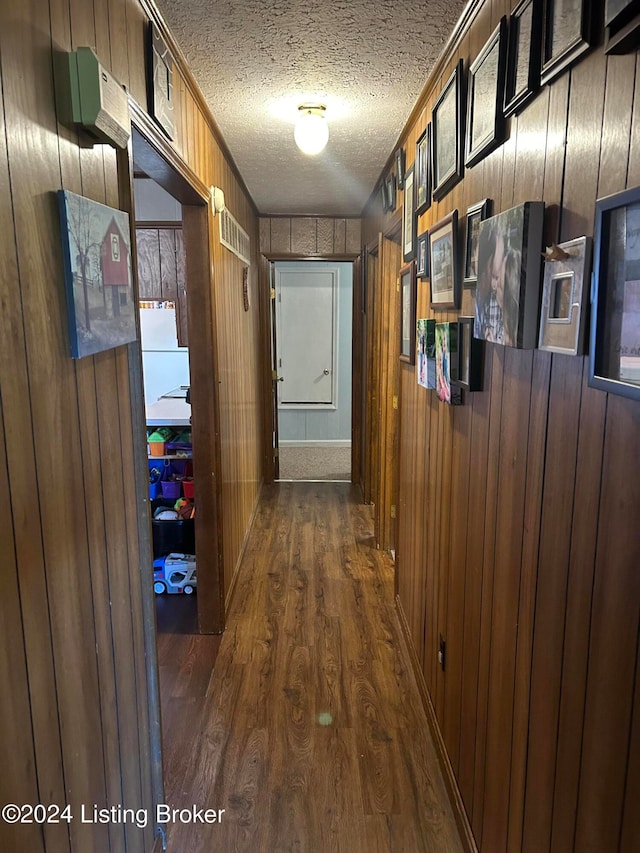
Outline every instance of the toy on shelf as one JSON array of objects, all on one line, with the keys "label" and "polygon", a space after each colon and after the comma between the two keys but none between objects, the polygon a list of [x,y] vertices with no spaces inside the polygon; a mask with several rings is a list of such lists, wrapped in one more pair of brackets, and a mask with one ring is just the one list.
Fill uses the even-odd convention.
[{"label": "toy on shelf", "polygon": [[186,554],[172,553],[167,556],[161,557],[154,560],[154,592],[159,595],[165,592],[172,594],[192,594],[197,587],[196,560],[195,556]]}]

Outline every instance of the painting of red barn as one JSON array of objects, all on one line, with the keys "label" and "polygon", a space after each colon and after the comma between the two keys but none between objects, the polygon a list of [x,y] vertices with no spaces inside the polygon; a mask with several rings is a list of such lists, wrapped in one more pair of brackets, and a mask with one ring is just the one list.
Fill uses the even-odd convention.
[{"label": "painting of red barn", "polygon": [[81,358],[137,340],[136,315],[132,281],[130,230],[128,214],[61,189],[58,193],[61,224],[71,355],[75,358]]}]

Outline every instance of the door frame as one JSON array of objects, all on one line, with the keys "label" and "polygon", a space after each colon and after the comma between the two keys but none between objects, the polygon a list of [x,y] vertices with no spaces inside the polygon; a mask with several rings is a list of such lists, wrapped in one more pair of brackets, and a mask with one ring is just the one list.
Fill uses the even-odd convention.
[{"label": "door frame", "polygon": [[[262,253],[260,261],[260,301],[262,322],[261,359],[264,368],[262,374],[263,396],[264,403],[262,432],[263,436],[264,482],[268,484],[273,483],[279,473],[279,464],[277,395],[274,387],[277,381],[275,343],[275,309],[273,304],[275,297],[275,289],[272,284],[272,272],[276,261],[350,262],[353,267],[353,291],[355,300],[356,284],[356,262],[359,257],[358,253],[322,254]],[[352,318],[352,395],[355,389],[354,378],[354,362],[353,354],[361,345],[361,324],[356,322],[355,311]],[[352,453],[351,482],[358,482],[354,477],[353,457],[354,417],[356,410],[352,407]]]},{"label": "door frame", "polygon": [[[224,628],[225,611],[222,538],[222,504],[220,490],[221,453],[219,435],[218,367],[215,346],[215,306],[212,296],[211,280],[212,260],[211,244],[215,223],[210,212],[210,191],[179,158],[151,119],[130,99],[132,124],[131,165],[133,176],[133,140],[137,143],[136,163],[145,173],[182,204],[183,222],[183,235],[188,286],[187,305],[189,332],[189,351],[194,469],[194,486],[198,499],[198,512],[195,519],[195,533],[198,558],[198,624],[200,633],[221,633]],[[134,262],[134,278],[137,286],[137,266]],[[198,542],[208,544],[207,548],[198,547]]]}]

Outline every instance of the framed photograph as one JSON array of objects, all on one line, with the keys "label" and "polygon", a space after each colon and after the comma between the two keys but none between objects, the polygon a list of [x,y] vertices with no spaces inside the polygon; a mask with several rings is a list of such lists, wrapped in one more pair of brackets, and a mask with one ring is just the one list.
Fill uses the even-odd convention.
[{"label": "framed photograph", "polygon": [[417,142],[416,147],[415,172],[415,194],[416,214],[420,214],[429,208],[431,204],[431,124],[429,123]]},{"label": "framed photograph", "polygon": [[465,390],[473,392],[482,390],[483,384],[484,341],[474,338],[474,327],[475,317],[459,317],[458,324],[458,369],[456,383]]},{"label": "framed photograph", "polygon": [[426,231],[417,237],[417,277],[421,279],[429,277],[429,265],[428,242],[428,231]]},{"label": "framed photograph", "polygon": [[391,212],[395,211],[396,205],[396,178],[394,173],[390,173],[385,180],[385,192],[387,207],[387,211]]},{"label": "framed photograph", "polygon": [[403,221],[402,234],[403,260],[407,262],[415,257],[415,249],[417,225],[414,207],[414,167],[413,165],[405,172],[405,180],[403,206]]},{"label": "framed photograph", "polygon": [[640,186],[621,193],[598,200],[596,204],[594,247],[594,271],[591,295],[591,324],[589,366],[589,385],[640,401]]},{"label": "framed photograph", "polygon": [[446,322],[444,323],[436,323],[435,344],[436,388],[438,399],[448,404],[457,405],[462,404],[462,396],[460,388],[457,384],[458,374],[458,322]]},{"label": "framed photograph", "polygon": [[518,114],[539,90],[541,57],[540,52],[543,0],[520,0],[511,14],[509,22],[507,61],[504,100],[504,116]]},{"label": "framed photograph", "polygon": [[457,209],[442,219],[431,228],[428,233],[430,259],[431,283],[431,305],[434,309],[455,308],[459,307],[459,296],[457,262]]},{"label": "framed photograph", "polygon": [[439,201],[461,179],[463,171],[463,90],[464,86],[463,73],[463,61],[461,58],[444,87],[433,109],[432,116],[432,158],[433,180],[433,198]]},{"label": "framed photograph", "polygon": [[405,164],[405,153],[404,148],[401,147],[396,150],[395,155],[396,178],[397,182],[397,189],[404,189]]},{"label": "framed photograph", "polygon": [[605,26],[605,53],[621,54],[635,51],[640,48],[640,0],[605,0],[604,22]]},{"label": "framed photograph", "polygon": [[506,16],[503,16],[496,28],[469,69],[466,148],[466,166],[471,168],[504,141],[504,124],[503,112],[506,47]]},{"label": "framed photograph", "polygon": [[173,69],[174,65],[173,57],[156,26],[150,21],[148,29],[148,46],[147,50],[148,60],[148,81],[149,112],[170,140],[174,138]]},{"label": "framed photograph", "polygon": [[480,222],[486,219],[491,213],[491,199],[485,199],[468,208],[466,216],[466,232],[463,277],[463,284],[465,288],[475,287],[477,283],[478,255],[478,243]]},{"label": "framed photograph", "polygon": [[581,355],[584,351],[585,325],[585,312],[582,307],[585,300],[585,290],[590,283],[592,240],[588,237],[583,237],[560,244],[556,253],[560,257],[556,260],[545,260],[544,269],[542,301],[538,349],[570,355]]},{"label": "framed photograph", "polygon": [[388,212],[387,198],[386,187],[386,183],[384,178],[380,185],[379,190],[380,202],[383,214]]},{"label": "framed photograph", "polygon": [[400,286],[401,302],[400,325],[400,360],[406,363],[415,364],[416,307],[416,284],[415,263],[411,262],[400,270]]},{"label": "framed photograph", "polygon": [[129,214],[61,189],[57,194],[61,221],[62,243],[71,355],[75,358],[81,358],[137,340],[136,317],[138,307],[133,294]]},{"label": "framed photograph", "polygon": [[539,313],[540,277],[544,212],[544,202],[527,202],[480,222],[478,242],[478,275],[476,297],[474,335],[481,339],[511,347],[528,349],[536,347]]},{"label": "framed photograph", "polygon": [[578,58],[588,50],[591,44],[591,0],[547,0],[545,7],[545,14],[543,40],[543,51],[541,73],[541,84],[548,84],[565,70]]},{"label": "framed photograph", "polygon": [[416,326],[417,362],[417,383],[421,386],[432,390],[436,388],[435,336],[436,323],[435,319],[418,319]]}]

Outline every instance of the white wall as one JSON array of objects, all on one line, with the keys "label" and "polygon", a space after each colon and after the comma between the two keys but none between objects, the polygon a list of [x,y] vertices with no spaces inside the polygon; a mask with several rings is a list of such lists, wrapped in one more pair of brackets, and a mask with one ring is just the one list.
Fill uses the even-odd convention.
[{"label": "white wall", "polygon": [[137,223],[148,221],[156,223],[163,222],[169,222],[173,223],[182,221],[182,209],[181,204],[151,179],[135,178],[134,183],[134,195],[135,217]]},{"label": "white wall", "polygon": [[337,371],[336,398],[336,408],[315,411],[307,409],[278,408],[279,440],[281,444],[337,442],[344,444],[351,443],[351,417],[352,395],[351,391],[352,367],[352,309],[353,265],[349,263],[306,261],[280,261],[275,263],[275,270],[288,270],[302,265],[317,269],[338,268]]}]

